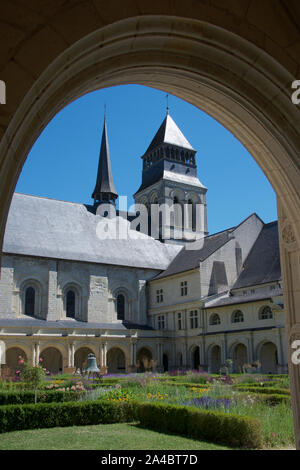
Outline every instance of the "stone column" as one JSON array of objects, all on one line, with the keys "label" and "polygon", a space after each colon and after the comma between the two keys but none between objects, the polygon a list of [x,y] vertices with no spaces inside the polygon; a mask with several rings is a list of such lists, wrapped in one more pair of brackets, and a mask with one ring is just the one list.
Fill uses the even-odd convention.
[{"label": "stone column", "polygon": [[40,347],[39,343],[36,343],[36,366],[38,366],[40,362],[39,360],[40,358]]},{"label": "stone column", "polygon": [[130,359],[129,372],[136,372],[136,363],[137,361],[136,356],[137,344],[137,340],[135,339],[131,339],[130,342]]},{"label": "stone column", "polygon": [[100,355],[101,359],[101,369],[100,367],[101,374],[106,374],[107,372],[107,342],[105,341],[101,343],[101,351]]},{"label": "stone column", "polygon": [[52,259],[49,263],[49,269],[48,292],[48,303],[47,314],[43,317],[51,321],[55,321],[60,319],[58,314],[57,283],[57,262]]},{"label": "stone column", "polygon": [[278,373],[284,373],[284,360],[282,344],[281,337],[281,331],[279,327],[277,330],[277,348],[278,366]]},{"label": "stone column", "polygon": [[73,341],[72,343],[68,343],[68,354],[67,363],[67,367],[64,367],[64,373],[73,373],[75,372],[74,361],[74,355],[75,347]]},{"label": "stone column", "polygon": [[157,365],[158,372],[159,371],[160,371],[162,367],[162,345],[161,343],[157,343],[156,348]]},{"label": "stone column", "polygon": [[139,322],[142,324],[146,324],[147,322],[147,310],[146,289],[146,281],[144,280],[139,280],[138,283],[138,291],[139,289],[138,298],[138,309],[139,309],[137,317]]},{"label": "stone column", "polygon": [[254,357],[253,342],[253,332],[250,332],[250,336],[251,337],[247,338],[248,360],[248,361],[251,365],[254,361]]},{"label": "stone column", "polygon": [[300,234],[300,221],[293,220],[290,215],[287,215],[283,209],[280,199],[278,198],[277,202],[278,206],[278,213],[280,252],[281,268],[283,283],[283,291],[286,326],[287,349],[289,372],[291,384],[291,393],[296,445],[297,449],[300,451],[300,366],[292,355],[295,350],[295,341],[300,340]]},{"label": "stone column", "polygon": [[31,347],[32,361],[32,366],[35,366],[36,364],[36,347],[35,343],[32,343]]}]

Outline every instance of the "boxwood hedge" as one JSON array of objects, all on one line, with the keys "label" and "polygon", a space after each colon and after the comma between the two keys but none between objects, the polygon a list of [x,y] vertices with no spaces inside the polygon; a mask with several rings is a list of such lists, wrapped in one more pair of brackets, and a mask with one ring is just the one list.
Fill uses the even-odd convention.
[{"label": "boxwood hedge", "polygon": [[[51,390],[49,391],[37,391],[37,401],[39,402],[46,403],[74,401],[77,401],[84,392],[62,391]],[[0,406],[4,405],[17,404],[29,404],[35,402],[35,392],[31,390],[26,391],[0,391]]]},{"label": "boxwood hedge", "polygon": [[137,410],[137,417],[143,427],[165,432],[171,432],[187,436],[192,438],[210,441],[234,447],[251,448],[261,448],[263,443],[261,422],[257,419],[232,414],[196,409],[198,408],[173,405],[141,403]]},{"label": "boxwood hedge", "polygon": [[99,401],[55,403],[43,403],[19,405],[5,405],[0,407],[0,432],[29,429],[70,426],[75,426],[139,421],[142,426],[163,432],[171,432],[189,437],[220,443],[233,447],[252,448],[260,448],[262,444],[262,431],[260,421],[256,419],[225,413],[197,409],[197,408],[156,403],[124,402],[110,402],[98,400]]}]

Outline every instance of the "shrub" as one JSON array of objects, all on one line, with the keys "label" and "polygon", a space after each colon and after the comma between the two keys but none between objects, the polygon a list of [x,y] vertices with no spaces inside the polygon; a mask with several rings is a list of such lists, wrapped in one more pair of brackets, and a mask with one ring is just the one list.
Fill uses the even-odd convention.
[{"label": "shrub", "polygon": [[0,406],[0,433],[12,431],[30,429],[71,426],[75,426],[113,423],[134,421],[135,417],[135,408],[134,404],[128,403],[118,403],[102,401],[90,401],[92,402],[71,403],[59,403],[15,405]]},{"label": "shrub", "polygon": [[223,413],[203,410],[199,410],[193,407],[189,407],[151,403],[151,404],[142,403],[137,408],[137,415],[140,422],[144,427],[160,431],[177,433],[192,438],[207,440],[233,447],[252,448],[258,448],[262,447],[262,427],[259,420],[227,413]]},{"label": "shrub", "polygon": [[[60,402],[75,401],[79,399],[82,394],[81,392],[61,391],[37,391],[37,402],[50,403],[56,402]],[[20,391],[22,392],[14,391],[16,392],[8,391],[0,391],[0,406],[6,405],[35,403],[35,391]]]},{"label": "shrub", "polygon": [[236,387],[236,390],[241,391],[247,391],[256,393],[267,394],[272,394],[290,396],[290,391],[286,389],[276,388],[266,387],[262,387],[258,385],[257,386],[251,385],[253,386],[240,386]]}]

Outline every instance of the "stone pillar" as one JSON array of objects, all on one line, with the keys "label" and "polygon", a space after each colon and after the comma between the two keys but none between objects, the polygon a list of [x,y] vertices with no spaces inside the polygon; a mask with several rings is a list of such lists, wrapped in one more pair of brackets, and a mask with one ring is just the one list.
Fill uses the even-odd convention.
[{"label": "stone pillar", "polygon": [[277,330],[277,340],[276,344],[277,348],[278,366],[278,373],[284,373],[284,358],[282,345],[281,334],[281,330],[279,327]]},{"label": "stone pillar", "polygon": [[74,367],[74,363],[75,347],[73,341],[72,343],[68,343],[68,368],[72,368]]},{"label": "stone pillar", "polygon": [[227,351],[226,350],[226,342],[224,338],[222,341],[221,339],[221,366],[226,364],[225,363],[225,362],[227,358],[226,355]]},{"label": "stone pillar", "polygon": [[135,339],[131,339],[130,344],[130,359],[129,372],[136,372],[136,365],[137,361],[136,356],[137,344],[137,340]]},{"label": "stone pillar", "polygon": [[35,343],[32,343],[31,348],[32,362],[32,366],[35,366],[36,364],[36,347]]},{"label": "stone pillar", "polygon": [[101,351],[100,355],[101,359],[101,366],[100,368],[101,374],[106,374],[107,372],[107,342],[105,341],[101,343]]},{"label": "stone pillar", "polygon": [[[138,322],[142,324],[146,324],[147,322],[147,311],[146,290],[146,281],[144,280],[139,280],[138,287],[139,291],[138,296],[138,314],[137,319],[138,317]],[[132,314],[133,316],[133,311]]]},{"label": "stone pillar", "polygon": [[156,345],[156,349],[157,365],[157,369],[159,372],[162,368],[162,345],[161,343],[157,343]]},{"label": "stone pillar", "polygon": [[199,344],[199,349],[200,363],[200,367],[204,368],[205,366],[205,348],[204,337],[201,337]]},{"label": "stone pillar", "polygon": [[63,368],[63,372],[72,374],[75,372],[74,361],[74,354],[75,348],[74,343],[68,343],[68,353],[67,362],[67,366]]},{"label": "stone pillar", "polygon": [[39,343],[36,343],[36,366],[38,366],[40,362],[39,359],[40,361],[40,347]]},{"label": "stone pillar", "polygon": [[291,386],[291,393],[296,446],[299,451],[300,449],[300,366],[292,355],[295,350],[293,346],[294,341],[300,340],[300,221],[294,221],[291,217],[287,215],[283,209],[280,199],[278,197],[278,211],[279,233],[281,268],[283,283],[283,291],[286,326],[287,350],[289,371]]},{"label": "stone pillar", "polygon": [[248,357],[248,361],[251,365],[254,361],[254,357],[253,342],[253,332],[250,332],[250,337],[247,338],[247,343]]},{"label": "stone pillar", "polygon": [[43,316],[45,318],[50,321],[55,321],[60,319],[58,314],[57,289],[57,262],[53,260],[49,260],[49,270],[48,293],[48,303],[47,314]]}]

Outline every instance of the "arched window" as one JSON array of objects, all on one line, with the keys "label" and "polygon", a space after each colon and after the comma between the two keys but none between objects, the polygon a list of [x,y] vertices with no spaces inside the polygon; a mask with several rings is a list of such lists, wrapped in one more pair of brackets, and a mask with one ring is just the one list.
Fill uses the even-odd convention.
[{"label": "arched window", "polygon": [[244,321],[244,317],[243,313],[239,310],[238,310],[234,312],[232,316],[232,323],[239,323]]},{"label": "arched window", "polygon": [[35,313],[35,290],[34,288],[30,286],[31,287],[27,287],[25,293],[25,315],[29,315],[33,316]]},{"label": "arched window", "polygon": [[188,227],[192,229],[194,232],[196,229],[196,206],[193,200],[189,199],[188,202]]},{"label": "arched window", "polygon": [[123,294],[118,294],[117,299],[117,319],[122,320],[126,319],[125,318],[125,298]]},{"label": "arched window", "polygon": [[71,318],[75,318],[75,301],[76,303],[75,292],[72,290],[68,290],[67,294],[66,295],[66,316]]},{"label": "arched window", "polygon": [[266,306],[262,308],[259,313],[259,318],[260,320],[271,319],[273,318],[273,314],[271,308],[268,306]]},{"label": "arched window", "polygon": [[218,314],[212,314],[210,317],[210,319],[209,324],[212,325],[219,325],[221,323],[220,318]]}]

